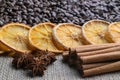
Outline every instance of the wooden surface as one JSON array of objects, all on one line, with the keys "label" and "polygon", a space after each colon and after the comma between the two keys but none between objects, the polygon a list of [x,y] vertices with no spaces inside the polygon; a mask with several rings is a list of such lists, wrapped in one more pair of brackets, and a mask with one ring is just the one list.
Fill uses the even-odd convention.
[{"label": "wooden surface", "polygon": [[92,77],[86,78],[81,78],[79,73],[75,70],[71,68],[66,64],[62,63],[62,57],[60,56],[57,57],[58,60],[53,64],[49,66],[45,72],[45,75],[42,77],[37,76],[37,77],[32,78],[28,76],[27,77],[27,72],[23,70],[15,70],[15,69],[11,67],[12,58],[4,57],[0,57],[0,80],[120,80],[120,72],[116,72],[102,75]]}]

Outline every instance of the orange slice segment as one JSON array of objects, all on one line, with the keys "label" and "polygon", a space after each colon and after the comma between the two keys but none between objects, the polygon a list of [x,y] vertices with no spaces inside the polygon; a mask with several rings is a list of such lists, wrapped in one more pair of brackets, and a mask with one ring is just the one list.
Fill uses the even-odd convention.
[{"label": "orange slice segment", "polygon": [[111,23],[109,26],[108,31],[108,35],[105,36],[108,37],[107,39],[112,42],[115,42],[120,43],[120,22],[113,22],[115,23]]},{"label": "orange slice segment", "polygon": [[58,46],[63,50],[67,50],[69,48],[73,48],[84,44],[82,42],[81,30],[81,26],[76,25],[71,23],[62,23],[60,24],[55,27],[54,26],[53,33],[53,37],[56,42],[57,47]]},{"label": "orange slice segment", "polygon": [[106,40],[105,35],[107,31],[108,27],[110,23],[102,20],[93,20],[89,21],[83,25],[82,30],[83,35],[87,42],[91,44],[99,44],[108,43],[110,42]]},{"label": "orange slice segment", "polygon": [[30,50],[30,45],[28,37],[28,35],[30,27],[24,24],[16,23],[12,23],[5,25],[1,28],[0,33],[0,39],[1,43],[5,45],[11,49],[15,51],[23,53],[31,51]]},{"label": "orange slice segment", "polygon": [[[10,51],[10,49],[6,46],[0,42],[0,51]],[[1,31],[1,26],[0,29]]]},{"label": "orange slice segment", "polygon": [[31,29],[29,33],[29,39],[31,44],[35,47],[40,50],[48,50],[52,52],[58,53],[62,51],[59,51],[57,47],[55,46],[53,42],[54,42],[52,38],[52,30],[54,26],[55,28],[55,24],[47,22],[45,23],[41,23],[37,25],[36,25],[33,27]]}]

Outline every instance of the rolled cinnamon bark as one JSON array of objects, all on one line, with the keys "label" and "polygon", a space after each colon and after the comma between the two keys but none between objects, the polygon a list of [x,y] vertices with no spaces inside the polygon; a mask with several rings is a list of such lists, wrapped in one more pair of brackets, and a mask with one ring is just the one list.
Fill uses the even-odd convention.
[{"label": "rolled cinnamon bark", "polygon": [[120,46],[120,44],[116,43],[111,43],[107,44],[103,44],[91,45],[85,45],[73,48],[71,49],[75,49],[77,53],[84,52],[93,51],[98,50],[105,49],[117,46]]},{"label": "rolled cinnamon bark", "polygon": [[97,62],[95,63],[100,62],[107,61],[116,60],[120,59],[120,51],[114,51],[116,52],[112,52],[101,54],[92,55],[86,56],[80,56],[79,58],[81,63],[84,64],[90,63],[94,63]]},{"label": "rolled cinnamon bark", "polygon": [[116,51],[120,51],[120,46],[117,46],[113,47],[105,49],[93,51],[85,52],[77,53],[78,56],[86,56],[98,54],[103,54],[104,53]]},{"label": "rolled cinnamon bark", "polygon": [[100,74],[105,73],[116,71],[119,71],[120,69],[120,61],[119,61],[112,63],[108,64],[98,67],[90,69],[84,70],[82,72],[82,77],[86,77]]},{"label": "rolled cinnamon bark", "polygon": [[102,63],[98,63],[86,64],[77,64],[77,69],[79,70],[83,70],[92,69],[93,68],[102,66],[107,64],[114,63],[112,62],[104,62]]}]

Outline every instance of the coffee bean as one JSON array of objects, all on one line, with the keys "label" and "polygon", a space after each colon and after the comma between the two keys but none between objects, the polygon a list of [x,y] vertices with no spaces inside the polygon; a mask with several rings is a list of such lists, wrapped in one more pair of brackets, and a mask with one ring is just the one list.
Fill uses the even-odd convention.
[{"label": "coffee bean", "polygon": [[[44,22],[48,21],[56,23],[72,22],[76,24],[82,25],[87,21],[91,20],[92,19],[99,19],[106,20],[110,22],[116,21],[120,21],[120,4],[120,0],[0,0],[0,26],[4,25],[5,23],[12,22],[22,22],[24,23],[32,26],[39,23],[40,22]],[[10,19],[7,19],[8,18]]]},{"label": "coffee bean", "polygon": [[3,25],[4,24],[0,19],[0,25]]}]

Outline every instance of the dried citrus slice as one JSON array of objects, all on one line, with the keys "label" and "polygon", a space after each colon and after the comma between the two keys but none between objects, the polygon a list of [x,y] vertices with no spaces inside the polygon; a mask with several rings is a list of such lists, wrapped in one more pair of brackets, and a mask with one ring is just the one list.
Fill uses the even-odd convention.
[{"label": "dried citrus slice", "polygon": [[87,22],[83,25],[82,30],[83,37],[87,40],[85,41],[88,41],[88,43],[93,44],[97,44],[110,43],[105,39],[105,35],[107,31],[108,27],[110,23],[102,20],[92,20]]},{"label": "dried citrus slice", "polygon": [[5,45],[11,49],[18,52],[24,53],[30,51],[30,47],[31,49],[28,37],[28,35],[30,27],[24,24],[16,23],[9,23],[11,24],[7,24],[2,27],[0,31],[0,39],[1,43]]},{"label": "dried citrus slice", "polygon": [[0,50],[3,51],[10,51],[10,50],[7,46],[0,42]]},{"label": "dried citrus slice", "polygon": [[115,23],[111,23],[109,26],[108,30],[108,34],[106,34],[107,40],[109,40],[111,42],[115,42],[120,43],[120,22],[113,22]]},{"label": "dried citrus slice", "polygon": [[52,38],[52,30],[54,26],[55,28],[55,24],[48,22],[44,22],[46,23],[41,23],[36,25],[30,29],[29,36],[30,43],[35,47],[40,50],[48,50],[52,52],[57,52],[55,53],[59,52],[58,53],[60,52],[56,47],[53,42],[54,42]]},{"label": "dried citrus slice", "polygon": [[76,46],[83,45],[82,41],[81,30],[81,26],[76,25],[71,23],[60,23],[62,24],[58,24],[55,28],[54,26],[53,33],[53,37],[56,42],[56,45],[61,48],[61,49],[66,50],[69,48],[78,47]]},{"label": "dried citrus slice", "polygon": [[[6,46],[0,42],[0,51],[10,51],[10,49]],[[0,29],[1,31],[1,26]]]}]

